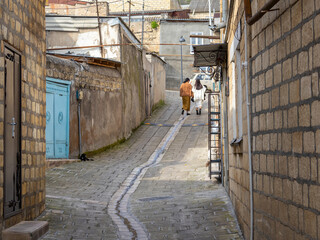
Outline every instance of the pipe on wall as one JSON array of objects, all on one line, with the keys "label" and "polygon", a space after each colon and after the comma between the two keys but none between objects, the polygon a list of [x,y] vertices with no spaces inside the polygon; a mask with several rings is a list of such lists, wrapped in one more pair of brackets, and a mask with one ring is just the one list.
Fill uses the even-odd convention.
[{"label": "pipe on wall", "polygon": [[[248,19],[247,22],[249,25],[253,25],[256,22],[261,18],[262,18],[263,15],[269,11],[270,11],[271,8],[281,0],[271,0],[265,4],[260,10],[258,10],[256,14]],[[251,9],[251,6],[250,7]]]},{"label": "pipe on wall", "polygon": [[247,119],[248,137],[247,135],[248,141],[248,147],[249,167],[249,176],[250,206],[250,240],[253,240],[253,193],[252,164],[251,142],[251,138],[250,119],[250,104],[249,100],[248,79],[248,56],[247,49],[248,51],[247,42],[247,23],[245,17],[244,20],[244,27],[245,47],[245,62],[242,63],[245,69],[245,76],[246,96],[246,101]]}]

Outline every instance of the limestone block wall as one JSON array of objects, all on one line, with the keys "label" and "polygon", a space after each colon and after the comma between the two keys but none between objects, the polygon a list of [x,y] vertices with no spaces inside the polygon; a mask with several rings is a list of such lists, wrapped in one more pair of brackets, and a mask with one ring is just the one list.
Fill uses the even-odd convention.
[{"label": "limestone block wall", "polygon": [[[279,8],[278,11],[268,13],[259,21],[252,26],[251,33],[252,49],[251,68],[252,81],[251,92],[253,149],[254,215],[254,229],[255,239],[297,239],[301,238],[320,239],[320,204],[319,200],[320,192],[320,105],[319,84],[320,62],[320,2],[316,0],[293,0],[289,1],[279,1],[274,8]],[[267,1],[253,1],[253,14]]]},{"label": "limestone block wall", "polygon": [[[244,44],[245,40],[244,29],[244,10],[243,1],[237,0],[234,4],[234,8],[232,9],[230,29],[228,35],[228,50],[227,71],[228,81],[227,92],[224,92],[224,100],[226,103],[222,106],[226,108],[223,112],[228,113],[223,116],[224,122],[227,117],[227,141],[225,144],[225,151],[227,154],[228,160],[225,159],[228,163],[229,172],[226,173],[225,184],[236,213],[242,231],[246,239],[249,239],[250,235],[250,196],[249,171],[247,117],[245,87],[245,72],[240,63],[245,60],[245,51]],[[230,145],[230,144],[234,138],[240,139],[242,136],[242,140],[239,145]],[[241,99],[239,96],[239,88],[241,85]],[[240,29],[238,29],[238,25],[241,20]],[[236,51],[238,51],[239,57],[237,57]],[[236,33],[237,30],[243,34]],[[242,105],[242,109],[238,107]],[[240,128],[242,128],[242,132],[241,134]]]},{"label": "limestone block wall", "polygon": [[[0,181],[0,229],[6,228],[22,220],[31,220],[38,216],[45,208],[45,124],[46,120],[45,109],[45,67],[46,63],[45,58],[45,0],[26,0],[22,1],[16,0],[5,1],[0,1],[0,39],[1,43],[0,60],[0,157],[0,172],[1,176]],[[4,106],[4,41],[21,53],[21,139],[22,169],[21,173],[22,187],[22,211],[19,213],[7,219],[3,219],[4,177]]]}]

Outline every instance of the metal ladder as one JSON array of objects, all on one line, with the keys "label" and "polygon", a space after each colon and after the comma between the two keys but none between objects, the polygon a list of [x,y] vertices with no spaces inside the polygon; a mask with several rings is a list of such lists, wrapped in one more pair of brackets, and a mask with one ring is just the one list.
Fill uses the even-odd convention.
[{"label": "metal ladder", "polygon": [[221,111],[220,92],[214,92],[209,94],[208,99],[208,165],[209,174],[210,180],[214,176],[220,181],[222,180],[223,176],[222,152],[222,146],[221,115]]}]

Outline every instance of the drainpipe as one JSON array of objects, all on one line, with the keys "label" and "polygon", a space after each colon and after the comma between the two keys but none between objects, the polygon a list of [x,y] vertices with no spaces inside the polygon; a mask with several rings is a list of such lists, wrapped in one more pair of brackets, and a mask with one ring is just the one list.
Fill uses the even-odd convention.
[{"label": "drainpipe", "polygon": [[99,13],[98,2],[98,0],[96,0],[96,5],[97,17],[98,23],[99,37],[101,52],[101,57],[104,58],[105,58],[104,47],[102,46],[103,44],[102,40],[101,25]]},{"label": "drainpipe", "polygon": [[209,16],[209,25],[211,28],[212,23],[211,16],[211,0],[208,0]]},{"label": "drainpipe", "polygon": [[82,146],[81,148],[82,143],[81,134],[81,104],[79,100],[78,105],[78,130],[79,134],[78,132],[79,136],[79,157],[81,157],[82,151]]},{"label": "drainpipe", "polygon": [[229,0],[221,0],[224,2],[222,2],[223,7],[222,14],[222,22],[221,22],[217,24],[213,24],[213,26],[208,27],[214,32],[215,32],[223,28],[226,28],[227,18],[228,18],[227,15],[228,9],[228,5],[227,1]]},{"label": "drainpipe", "polygon": [[144,15],[144,0],[143,0],[142,9],[142,28],[141,35],[142,33],[141,40],[141,48],[143,51],[143,47],[144,35],[144,20],[145,22]]},{"label": "drainpipe", "polygon": [[76,93],[76,97],[78,102],[78,126],[79,142],[79,157],[81,157],[82,151],[82,139],[81,134],[82,136],[81,131],[81,102],[83,98],[83,93],[82,89],[78,89]]},{"label": "drainpipe", "polygon": [[222,11],[223,14],[222,19],[225,24],[227,21],[227,7],[228,5],[227,0],[223,0],[222,4],[223,6],[223,13]]},{"label": "drainpipe", "polygon": [[247,23],[245,17],[244,19],[244,27],[245,47],[245,62],[242,63],[245,69],[245,78],[246,92],[247,112],[247,118],[248,138],[248,147],[249,167],[249,176],[250,190],[249,188],[250,194],[250,240],[253,240],[253,189],[252,168],[252,162],[251,143],[251,139],[250,118],[250,104],[249,100],[248,81],[248,69],[247,42]]}]

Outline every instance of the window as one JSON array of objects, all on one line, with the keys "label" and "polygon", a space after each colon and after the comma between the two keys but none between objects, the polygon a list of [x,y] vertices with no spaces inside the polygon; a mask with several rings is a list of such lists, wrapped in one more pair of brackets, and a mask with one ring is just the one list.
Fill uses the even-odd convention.
[{"label": "window", "polygon": [[242,90],[241,71],[241,66],[242,68],[241,61],[241,55],[239,50],[236,50],[236,55],[237,73],[237,110],[238,128],[238,138],[241,138],[243,134],[243,130],[242,113]]},{"label": "window", "polygon": [[237,48],[236,50],[231,64],[232,70],[232,82],[230,86],[230,98],[231,102],[230,103],[232,123],[232,138],[233,138],[230,144],[235,145],[239,144],[242,140],[243,130],[242,105],[243,104],[242,99],[242,94],[241,69],[242,65],[241,64],[241,56],[240,52]]},{"label": "window", "polygon": [[[203,43],[203,38],[190,38],[190,53],[193,54],[194,54],[194,52],[193,45],[202,45]],[[191,32],[190,35],[203,35],[203,32]]]}]

